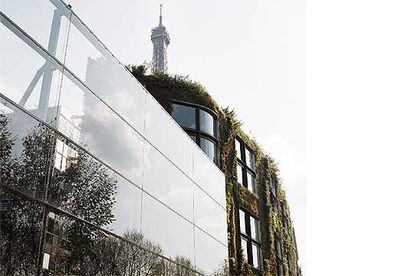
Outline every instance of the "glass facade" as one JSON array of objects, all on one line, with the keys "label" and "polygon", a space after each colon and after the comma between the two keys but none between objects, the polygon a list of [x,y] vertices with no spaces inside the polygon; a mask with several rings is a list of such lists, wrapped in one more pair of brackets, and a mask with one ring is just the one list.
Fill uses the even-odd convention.
[{"label": "glass facade", "polygon": [[208,157],[219,166],[219,152],[218,129],[218,123],[216,114],[205,107],[189,103],[179,102],[173,102],[171,115],[177,122],[193,139],[201,148]]},{"label": "glass facade", "polygon": [[[224,269],[227,252],[227,232],[225,202],[225,179],[222,173],[158,103],[129,73],[72,11],[61,0],[17,1],[8,0],[0,2],[0,118],[0,275],[186,275],[209,274],[218,269]],[[217,133],[214,118],[200,112],[200,129],[208,134]],[[216,159],[217,153],[208,140],[202,148]],[[197,117],[182,117],[182,123],[193,128]]]}]

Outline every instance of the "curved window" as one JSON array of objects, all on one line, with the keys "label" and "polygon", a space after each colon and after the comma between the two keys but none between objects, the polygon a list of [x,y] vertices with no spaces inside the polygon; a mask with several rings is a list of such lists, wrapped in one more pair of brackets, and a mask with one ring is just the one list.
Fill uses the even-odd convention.
[{"label": "curved window", "polygon": [[193,104],[177,102],[172,103],[172,111],[171,115],[177,122],[200,147],[212,161],[218,165],[219,163],[218,128],[217,116],[214,112],[204,107]]},{"label": "curved window", "polygon": [[174,104],[172,110],[172,116],[178,123],[181,127],[196,129],[196,109],[193,107],[186,106],[184,105],[180,105]]},{"label": "curved window", "polygon": [[211,135],[215,137],[216,136],[215,133],[214,119],[212,115],[203,110],[200,110],[199,116],[200,124],[200,131],[202,131]]},{"label": "curved window", "polygon": [[215,143],[209,140],[210,139],[200,138],[200,146],[203,151],[214,161],[216,162],[216,147]]}]

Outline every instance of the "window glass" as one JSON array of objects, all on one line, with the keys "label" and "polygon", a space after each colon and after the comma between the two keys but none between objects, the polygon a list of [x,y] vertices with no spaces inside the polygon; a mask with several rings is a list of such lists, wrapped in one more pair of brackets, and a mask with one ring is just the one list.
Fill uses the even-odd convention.
[{"label": "window glass", "polygon": [[277,266],[279,267],[278,272],[279,270],[278,275],[280,276],[284,276],[284,271],[283,266],[284,265],[280,264]]},{"label": "window glass", "polygon": [[248,172],[247,175],[247,186],[248,190],[254,193],[256,192],[256,187],[255,178],[252,174]]},{"label": "window glass", "polygon": [[199,115],[200,125],[200,130],[213,136],[215,136],[214,119],[212,115],[205,111],[200,109]]},{"label": "window glass", "polygon": [[202,150],[214,161],[216,160],[216,152],[215,143],[209,140],[204,138],[200,138],[200,145]]},{"label": "window glass", "polygon": [[281,257],[281,245],[278,237],[276,237],[276,253],[278,257]]},{"label": "window glass", "polygon": [[257,245],[252,243],[252,259],[253,263],[252,264],[254,267],[259,269],[260,268],[259,263],[260,265],[260,249]]},{"label": "window glass", "polygon": [[196,129],[196,125],[195,108],[187,106],[175,104],[173,104],[172,112],[172,116],[177,122],[180,126],[193,129]]},{"label": "window glass", "polygon": [[255,170],[255,160],[253,152],[250,152],[252,151],[246,149],[246,162],[247,166],[253,170]]},{"label": "window glass", "polygon": [[239,215],[240,229],[241,233],[246,234],[246,227],[245,216],[245,212],[241,210],[239,210]]},{"label": "window glass", "polygon": [[194,135],[190,135],[190,136],[195,143],[197,143],[197,137]]},{"label": "window glass", "polygon": [[241,154],[241,146],[240,142],[236,139],[235,140],[235,148],[238,159],[242,160],[240,159],[242,159]]},{"label": "window glass", "polygon": [[247,261],[248,258],[248,254],[247,243],[247,239],[246,241],[243,237],[241,240],[241,246],[243,253],[244,256]]},{"label": "window glass", "polygon": [[272,176],[271,185],[271,191],[274,196],[276,196],[276,181]]},{"label": "window glass", "polygon": [[259,222],[258,220],[251,217],[250,219],[251,227],[251,237],[257,241],[260,241],[259,232]]},{"label": "window glass", "polygon": [[238,183],[242,185],[243,185],[243,170],[240,164],[238,162],[237,167],[237,175]]}]

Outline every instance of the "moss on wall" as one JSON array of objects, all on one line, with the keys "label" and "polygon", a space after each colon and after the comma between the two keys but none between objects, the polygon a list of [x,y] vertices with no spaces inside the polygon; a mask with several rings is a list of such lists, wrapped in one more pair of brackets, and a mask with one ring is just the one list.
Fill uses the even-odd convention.
[{"label": "moss on wall", "polygon": [[[275,235],[280,236],[284,257],[285,272],[288,268],[296,276],[297,264],[297,253],[294,234],[285,193],[282,187],[277,164],[272,157],[265,153],[257,142],[246,134],[242,129],[242,124],[237,119],[235,111],[228,108],[221,108],[208,93],[206,89],[200,83],[192,81],[186,76],[162,74],[148,75],[146,65],[137,66],[131,65],[126,66],[131,72],[160,103],[167,111],[171,113],[171,101],[175,100],[189,102],[205,106],[216,112],[220,127],[220,166],[225,176],[226,186],[229,262],[230,275],[277,275],[275,241]],[[259,273],[249,266],[239,244],[238,207],[242,207],[259,217],[260,223],[261,239],[263,255],[263,272]],[[256,164],[256,172],[257,194],[253,194],[244,187],[238,184],[236,167],[237,161],[234,140],[238,136],[255,152]],[[270,186],[273,177],[277,183],[277,212],[274,211],[270,201]],[[288,221],[289,229],[284,229],[282,225],[282,211],[279,206],[281,202],[285,207],[284,216]],[[290,256],[290,261],[285,257]]]}]

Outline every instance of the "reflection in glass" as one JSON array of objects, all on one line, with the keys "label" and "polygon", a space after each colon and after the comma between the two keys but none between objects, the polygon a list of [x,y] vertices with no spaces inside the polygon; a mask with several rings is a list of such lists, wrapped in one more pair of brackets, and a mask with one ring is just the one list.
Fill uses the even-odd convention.
[{"label": "reflection in glass", "polygon": [[48,56],[44,52],[42,56],[32,48],[39,49],[33,43],[30,47],[2,24],[0,24],[0,87],[1,93],[35,115],[48,122],[52,122],[56,120],[57,106],[57,101],[60,84],[61,74],[62,68]]},{"label": "reflection in glass", "polygon": [[20,198],[8,192],[7,190],[0,186],[0,275],[35,275],[37,270],[37,257],[39,249],[42,225],[43,208]]},{"label": "reflection in glass", "polygon": [[251,237],[257,241],[260,241],[259,236],[260,231],[259,228],[259,221],[256,219],[252,217],[250,218],[251,236]]},{"label": "reflection in glass", "polygon": [[239,221],[240,229],[241,233],[246,234],[247,234],[246,230],[245,213],[243,210],[239,209]]},{"label": "reflection in glass", "polygon": [[241,246],[243,253],[243,257],[244,255],[245,260],[247,260],[248,251],[247,246],[247,240],[243,238],[241,238]]},{"label": "reflection in glass", "polygon": [[238,139],[235,139],[235,148],[237,156],[239,160],[242,160],[241,149],[241,145]]},{"label": "reflection in glass", "polygon": [[237,165],[237,179],[239,184],[243,185],[243,171],[242,167],[238,162]]},{"label": "reflection in glass", "polygon": [[260,248],[253,243],[252,244],[252,254],[253,266],[256,268],[260,268],[259,263],[260,265]]},{"label": "reflection in glass", "polygon": [[246,164],[250,169],[255,170],[255,158],[253,152],[247,149],[246,150]]},{"label": "reflection in glass", "polygon": [[252,193],[256,193],[256,184],[255,177],[249,172],[247,172],[247,186],[248,190],[252,192]]},{"label": "reflection in glass", "polygon": [[193,129],[196,129],[196,123],[195,108],[183,105],[173,104],[172,109],[172,117],[177,121],[180,126]]},{"label": "reflection in glass", "polygon": [[229,275],[228,272],[227,262],[226,261],[228,252],[226,247],[209,236],[197,228],[195,228],[195,237],[196,265],[199,270],[205,275],[221,275],[219,276]]},{"label": "reflection in glass", "polygon": [[212,141],[208,140],[210,139],[200,138],[200,144],[201,148],[207,155],[208,156],[214,161],[216,161],[216,150],[215,145]]},{"label": "reflection in glass", "polygon": [[212,115],[205,111],[200,109],[199,116],[200,127],[200,131],[207,133],[213,136],[217,136],[215,134],[214,119]]}]

